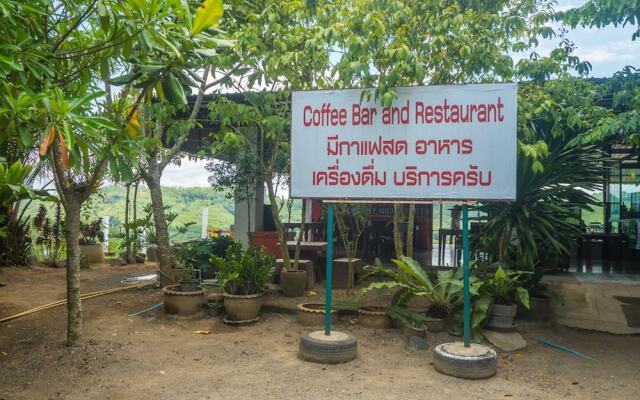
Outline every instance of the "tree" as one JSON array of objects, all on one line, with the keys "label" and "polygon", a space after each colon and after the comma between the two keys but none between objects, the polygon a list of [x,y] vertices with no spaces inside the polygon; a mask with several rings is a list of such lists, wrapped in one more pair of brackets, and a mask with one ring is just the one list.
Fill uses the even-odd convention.
[{"label": "tree", "polygon": [[368,205],[348,204],[338,203],[336,206],[336,223],[338,228],[338,232],[342,241],[348,260],[348,276],[347,289],[353,289],[355,282],[353,282],[354,272],[353,262],[356,257],[360,240],[365,229],[370,215],[370,208]]},{"label": "tree", "polygon": [[636,0],[590,0],[580,6],[570,9],[564,12],[558,13],[557,18],[562,21],[573,27],[580,26],[596,27],[600,28],[609,25],[619,26],[634,25],[638,26],[637,30],[632,34],[632,40],[637,40],[640,36],[640,1]]},{"label": "tree", "polygon": [[28,217],[24,217],[24,209],[20,210],[20,201],[33,199],[48,200],[53,200],[45,191],[34,191],[25,183],[32,172],[32,165],[22,165],[19,160],[10,165],[0,162],[0,251],[0,266],[9,265],[25,265],[29,263],[31,244],[28,228]]},{"label": "tree", "polygon": [[[222,1],[208,0],[193,14],[187,2],[158,2],[150,0],[80,0],[61,2],[46,0],[10,1],[10,6],[0,8],[3,15],[0,75],[8,84],[0,85],[0,118],[7,119],[8,133],[7,143],[27,149],[40,143],[39,150],[53,172],[58,193],[65,208],[65,232],[67,248],[68,345],[76,344],[82,332],[82,310],[79,295],[79,263],[78,232],[81,204],[95,191],[108,168],[112,178],[117,180],[128,177],[127,161],[136,160],[138,150],[139,104],[149,105],[153,90],[166,94],[175,102],[183,102],[184,93],[171,68],[170,58],[182,68],[195,66],[180,63],[185,60],[168,37],[192,43],[191,52],[200,51],[206,59],[215,43],[205,37],[206,32],[220,17]],[[143,149],[149,152],[149,159],[154,160],[162,143],[156,131],[144,142]],[[133,69],[136,60],[150,61],[157,55],[167,63],[159,68],[144,64],[150,69]],[[110,80],[113,71],[128,71],[118,80]],[[125,85],[116,97],[111,86]],[[152,81],[139,80],[145,73]],[[156,177],[158,168],[150,174]],[[197,43],[204,47],[192,47]]]},{"label": "tree", "polygon": [[81,203],[95,190],[110,160],[122,154],[121,142],[127,139],[118,128],[118,119],[111,116],[115,106],[109,90],[101,92],[101,79],[112,66],[109,61],[119,46],[130,42],[137,23],[128,18],[129,6],[108,1],[75,1],[62,3],[44,0],[26,2],[12,1],[11,6],[2,8],[3,17],[2,34],[3,41],[0,74],[6,83],[1,87],[0,113],[10,128],[4,142],[29,154],[39,144],[39,152],[53,172],[57,190],[65,210],[65,234],[67,245],[67,295],[68,321],[67,344],[74,345],[80,337],[82,329],[82,311],[79,294],[79,257],[78,236]]},{"label": "tree", "polygon": [[[221,19],[223,12],[222,0],[205,0],[193,16],[186,2],[143,2],[140,11],[140,18],[153,23],[154,30],[145,30],[132,54],[123,63],[124,74],[109,80],[112,85],[125,85],[138,89],[134,97],[137,101],[129,109],[129,114],[135,122],[131,128],[141,150],[138,160],[139,172],[149,189],[152,202],[158,249],[160,280],[162,287],[173,281],[170,239],[160,183],[161,176],[167,165],[177,157],[192,128],[196,126],[205,91],[217,83],[207,82],[216,56],[216,47],[227,46],[231,44],[211,34]],[[188,105],[187,94],[191,88],[197,88],[197,94],[193,103]]]},{"label": "tree", "polygon": [[243,153],[242,157],[249,157],[254,163],[252,169],[255,174],[255,181],[265,183],[271,207],[272,215],[280,239],[279,244],[283,257],[283,268],[290,269],[290,259],[286,242],[286,233],[280,217],[280,209],[281,203],[277,195],[278,181],[289,172],[289,146],[287,133],[289,124],[288,112],[289,108],[287,92],[262,92],[258,93],[246,93],[244,97],[244,103],[238,103],[221,96],[209,105],[211,120],[221,128],[217,135],[219,152]]},{"label": "tree", "polygon": [[[280,249],[283,256],[283,268],[291,269],[285,229],[279,214],[282,203],[277,196],[278,181],[285,181],[289,170],[289,90],[300,90],[324,87],[333,81],[327,73],[332,45],[335,41],[333,24],[335,20],[334,6],[330,4],[317,10],[305,7],[305,2],[265,0],[250,2],[236,0],[230,2],[230,9],[221,27],[231,33],[235,43],[234,52],[218,60],[226,70],[233,71],[233,75],[220,82],[230,89],[243,94],[243,99],[237,103],[221,97],[209,104],[212,121],[221,127],[215,135],[216,147],[219,152],[232,152],[245,151],[253,158],[256,168],[256,177],[265,183],[273,217],[280,240]],[[299,245],[295,252],[299,255]]]}]

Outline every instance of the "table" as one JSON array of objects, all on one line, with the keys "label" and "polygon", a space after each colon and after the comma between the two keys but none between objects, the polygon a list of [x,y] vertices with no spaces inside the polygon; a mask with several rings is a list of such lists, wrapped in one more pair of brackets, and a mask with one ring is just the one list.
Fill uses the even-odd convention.
[{"label": "table", "polygon": [[[593,244],[598,242],[602,243],[602,260],[612,261],[614,268],[620,267],[622,257],[622,252],[627,239],[626,235],[619,233],[590,232],[583,234],[577,249],[577,257],[578,265],[581,266],[584,260],[588,271],[593,260],[592,251]],[[603,273],[605,269],[608,271],[608,265],[603,265]]]}]

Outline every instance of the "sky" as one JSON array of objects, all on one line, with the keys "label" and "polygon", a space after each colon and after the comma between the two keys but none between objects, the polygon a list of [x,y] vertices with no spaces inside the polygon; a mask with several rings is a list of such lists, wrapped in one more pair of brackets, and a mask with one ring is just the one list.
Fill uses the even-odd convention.
[{"label": "sky", "polygon": [[[629,64],[640,68],[640,39],[632,42],[631,37],[636,28],[635,26],[617,27],[609,26],[601,29],[577,28],[570,31],[565,36],[576,45],[575,54],[581,59],[590,62],[592,66],[591,77],[608,77]],[[206,187],[210,186],[207,180],[208,174],[204,167],[208,161],[204,160],[195,161],[184,158],[180,166],[170,165],[166,168],[161,181],[162,185],[169,186],[194,187]],[[578,6],[584,3],[584,0],[559,0],[556,9],[560,11]],[[541,43],[538,52],[542,55],[546,54],[557,43],[557,39]]]}]

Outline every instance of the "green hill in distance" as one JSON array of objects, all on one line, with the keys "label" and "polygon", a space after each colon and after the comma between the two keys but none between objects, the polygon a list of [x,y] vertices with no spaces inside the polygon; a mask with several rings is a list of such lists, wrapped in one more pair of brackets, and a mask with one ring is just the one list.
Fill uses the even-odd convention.
[{"label": "green hill in distance", "polygon": [[[208,207],[208,229],[220,229],[229,230],[230,226],[234,220],[234,203],[232,199],[226,198],[224,193],[214,191],[212,188],[194,187],[190,188],[172,187],[162,187],[164,205],[171,206],[170,211],[178,214],[173,225],[181,225],[185,223],[194,222],[195,224],[189,227],[189,232],[179,239],[185,240],[199,238],[201,229],[201,212],[204,207]],[[98,199],[94,203],[97,216],[111,216],[110,223],[111,229],[119,230],[124,219],[126,195],[126,189],[120,185],[110,185],[100,189],[102,200]],[[149,190],[146,186],[140,185],[138,189],[137,211],[139,218],[143,213],[143,207],[151,202]],[[133,198],[133,190],[131,190],[130,202]]]},{"label": "green hill in distance", "polygon": [[[208,229],[218,229],[229,230],[234,221],[234,200],[226,197],[224,193],[215,191],[211,188],[201,187],[191,187],[187,188],[162,186],[164,204],[170,206],[170,211],[178,214],[173,225],[180,225],[191,222],[196,223],[190,226],[188,232],[174,239],[179,240],[199,239],[201,230],[201,212],[204,207],[208,207]],[[97,199],[94,203],[97,216],[110,216],[110,226],[112,230],[118,231],[124,218],[126,189],[120,185],[109,185],[100,189],[102,199]],[[147,186],[140,185],[138,189],[138,216],[143,215],[143,206],[151,202]],[[299,220],[301,213],[300,201],[295,201],[292,213],[292,220]],[[287,221],[286,210],[283,206],[281,214],[283,220]],[[133,189],[131,191],[129,200],[133,200]]]}]

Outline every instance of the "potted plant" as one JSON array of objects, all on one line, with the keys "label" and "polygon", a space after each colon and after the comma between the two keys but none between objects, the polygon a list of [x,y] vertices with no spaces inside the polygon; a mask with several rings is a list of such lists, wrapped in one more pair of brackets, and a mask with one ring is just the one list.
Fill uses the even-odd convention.
[{"label": "potted plant", "polygon": [[181,271],[182,276],[178,284],[169,285],[163,288],[162,292],[164,296],[164,303],[165,311],[169,314],[184,316],[190,316],[201,312],[206,303],[205,292],[202,288],[198,287],[198,281],[194,279],[191,270],[183,267]]},{"label": "potted plant", "polygon": [[449,317],[462,302],[462,286],[459,271],[438,271],[437,276],[437,282],[433,283],[431,279],[417,261],[403,255],[399,260],[392,260],[398,269],[385,268],[377,259],[374,267],[367,267],[366,277],[372,275],[381,275],[391,279],[387,281],[374,282],[360,292],[364,293],[375,288],[395,288],[399,289],[392,300],[392,305],[405,305],[413,296],[425,297],[431,304],[425,320],[425,324],[430,332],[441,332],[446,328]]},{"label": "potted plant", "polygon": [[[288,297],[299,297],[303,295],[307,284],[307,271],[299,269],[299,264],[300,258],[302,237],[305,227],[305,222],[304,218],[306,211],[307,202],[304,198],[302,201],[302,209],[300,227],[296,240],[296,245],[293,260],[289,260],[288,263],[283,259],[283,267],[280,273],[280,285],[284,295]],[[292,201],[288,201],[289,217],[290,221]]]},{"label": "potted plant", "polygon": [[80,224],[80,230],[79,243],[81,256],[85,256],[89,263],[98,263],[104,261],[104,250],[101,242],[102,242],[104,238],[102,230],[102,219],[99,218],[91,222],[86,223],[82,222]]},{"label": "potted plant", "polygon": [[198,290],[199,280],[195,276],[193,269],[187,265],[181,265],[180,272],[178,275],[178,282],[180,291],[185,292],[192,292]]},{"label": "potted plant", "polygon": [[427,329],[425,325],[425,317],[424,315],[409,308],[395,305],[390,307],[388,311],[389,316],[394,320],[397,321],[400,327],[404,338],[408,341],[413,337],[425,338],[427,335]]},{"label": "potted plant", "polygon": [[262,301],[265,283],[269,280],[274,262],[274,257],[270,256],[260,247],[251,247],[244,251],[238,247],[232,247],[219,266],[218,279],[223,292],[225,312],[228,320],[239,322],[257,320]]},{"label": "potted plant", "polygon": [[533,272],[528,279],[525,279],[523,284],[529,295],[529,308],[522,307],[518,307],[517,315],[531,321],[539,321],[543,322],[548,320],[551,308],[551,301],[552,299],[560,303],[564,303],[561,295],[546,284],[541,282],[544,275],[544,267],[535,267]]},{"label": "potted plant", "polygon": [[368,205],[354,204],[336,204],[336,224],[338,229],[338,233],[341,239],[348,261],[348,269],[346,286],[347,290],[352,290],[355,285],[355,277],[354,264],[359,246],[360,240],[364,232],[370,217],[370,208]]},{"label": "potted plant", "polygon": [[522,271],[506,271],[499,265],[493,276],[485,281],[482,286],[482,291],[490,295],[493,300],[493,304],[487,326],[491,328],[502,329],[513,329],[515,326],[514,320],[517,310],[517,303],[527,309],[529,308],[529,294],[526,288],[522,284],[520,277],[529,273]]}]

